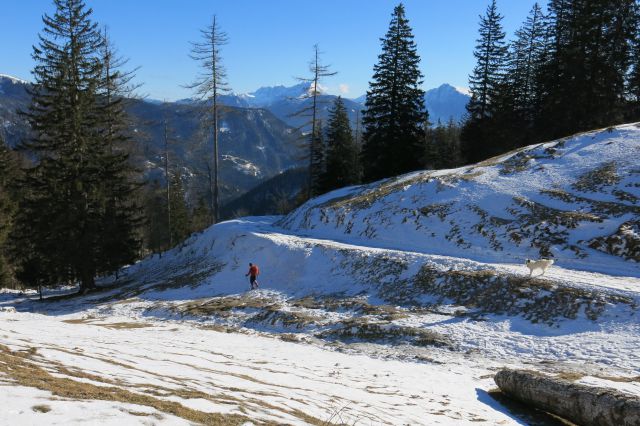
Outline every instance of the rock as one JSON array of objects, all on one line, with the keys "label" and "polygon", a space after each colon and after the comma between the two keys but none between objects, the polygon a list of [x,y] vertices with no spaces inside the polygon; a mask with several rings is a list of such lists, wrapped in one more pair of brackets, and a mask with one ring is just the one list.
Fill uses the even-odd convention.
[{"label": "rock", "polygon": [[567,380],[547,376],[534,371],[505,369],[497,373],[494,379],[501,391],[508,396],[523,403],[556,415],[579,425],[610,426],[640,426],[640,398],[611,389],[595,387],[573,383]]}]

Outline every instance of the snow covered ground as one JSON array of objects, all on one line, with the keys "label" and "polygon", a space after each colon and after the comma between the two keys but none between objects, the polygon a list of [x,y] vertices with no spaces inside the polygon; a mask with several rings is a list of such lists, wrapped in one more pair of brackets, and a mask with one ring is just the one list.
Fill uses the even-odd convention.
[{"label": "snow covered ground", "polygon": [[[610,387],[640,395],[640,278],[632,230],[622,236],[630,245],[607,252],[589,247],[596,239],[638,219],[637,200],[640,173],[627,162],[622,151],[636,153],[639,130],[632,125],[531,148],[481,166],[437,173],[448,178],[444,183],[428,171],[373,185],[342,190],[312,201],[287,217],[245,218],[218,224],[161,256],[155,255],[100,281],[101,291],[82,297],[64,297],[74,289],[60,289],[40,303],[33,293],[0,292],[0,388],[0,424],[62,424],[92,421],[102,424],[443,424],[548,424],[535,413],[520,413],[492,398],[493,374],[502,367],[534,369],[596,386]],[[559,260],[543,277],[531,277],[521,258],[535,254],[544,246]],[[555,182],[582,197],[575,206],[561,205],[536,191]],[[526,195],[540,216],[504,216],[505,206]],[[460,197],[451,208],[424,210],[421,217],[405,220],[413,208],[442,197]],[[245,274],[250,261],[261,266],[260,290],[249,292]],[[526,219],[531,234],[521,240],[508,240],[512,227]],[[547,171],[529,180],[511,174],[533,171],[532,161]],[[467,245],[446,237],[456,226]],[[548,215],[551,203],[565,221],[554,222]],[[473,203],[465,201],[464,192],[474,191]],[[572,175],[579,184],[562,183]],[[471,174],[476,181],[457,178]],[[551,241],[535,239],[553,234]]]},{"label": "snow covered ground", "polygon": [[[91,376],[74,379],[100,386],[116,386],[155,396],[158,390],[163,400],[177,401],[188,407],[202,412],[235,413],[257,422],[264,421],[292,424],[320,423],[331,420],[337,423],[360,424],[449,424],[453,421],[462,424],[484,421],[488,424],[517,424],[512,418],[498,409],[486,392],[491,386],[491,371],[463,358],[445,365],[384,360],[358,354],[346,354],[260,336],[218,332],[174,323],[131,323],[127,318],[113,318],[87,323],[67,323],[63,318],[29,314],[1,314],[0,332],[4,344],[12,351],[37,349],[28,361],[49,370],[54,376],[73,377],[73,372],[61,373],[56,370],[58,363]],[[102,422],[127,420],[177,422],[176,418],[148,407],[118,402],[84,402],[70,405],[68,398],[56,398],[49,392],[13,386],[10,379],[3,378],[1,398],[4,407],[12,407],[0,413],[0,423],[7,424],[17,420],[23,424],[41,422],[67,424],[77,420],[98,419]],[[48,405],[52,411],[43,414],[31,408],[37,405]]]},{"label": "snow covered ground", "polygon": [[[494,388],[492,376],[500,367],[524,367],[552,373],[571,373],[586,383],[603,383],[640,396],[640,357],[637,351],[640,327],[635,306],[640,304],[640,280],[552,267],[544,281],[558,288],[567,287],[598,292],[600,298],[616,296],[629,302],[607,301],[597,320],[590,320],[580,311],[575,319],[559,316],[550,324],[534,323],[518,315],[476,312],[470,307],[448,303],[430,304],[426,293],[419,304],[393,304],[386,280],[407,281],[426,263],[439,270],[495,270],[499,274],[528,276],[523,265],[484,264],[464,259],[351,245],[282,233],[270,224],[277,218],[253,218],[219,224],[168,253],[145,260],[125,270],[117,286],[90,296],[40,303],[33,296],[5,292],[0,299],[0,307],[15,307],[17,312],[0,312],[0,350],[14,357],[21,353],[25,362],[54,376],[97,386],[123,389],[143,396],[137,404],[112,395],[82,398],[51,385],[31,384],[15,386],[25,380],[0,369],[3,388],[0,401],[11,409],[0,414],[0,424],[17,419],[24,424],[52,423],[65,424],[73,420],[99,419],[101,423],[177,424],[202,421],[211,413],[238,416],[228,420],[231,424],[270,422],[281,424],[461,424],[523,424],[523,420],[495,401],[487,392]],[[247,293],[244,272],[250,259],[261,265],[261,290]],[[163,406],[169,400],[189,409],[188,414]],[[366,282],[357,263],[372,274]],[[419,343],[418,337],[434,338],[436,342]],[[381,259],[387,259],[378,272],[373,265]],[[416,329],[434,334],[415,336]]]}]

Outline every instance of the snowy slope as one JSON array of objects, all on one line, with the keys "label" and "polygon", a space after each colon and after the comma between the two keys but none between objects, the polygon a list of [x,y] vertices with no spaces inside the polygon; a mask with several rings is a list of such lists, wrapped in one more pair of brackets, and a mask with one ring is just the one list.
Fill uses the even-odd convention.
[{"label": "snowy slope", "polygon": [[[14,306],[19,312],[0,313],[0,359],[24,363],[30,375],[41,376],[43,368],[58,378],[80,382],[79,387],[90,387],[85,393],[69,395],[54,383],[30,385],[23,375],[0,369],[0,403],[13,408],[0,414],[0,421],[20,419],[37,423],[41,419],[58,419],[61,423],[89,418],[102,422],[177,424],[208,413],[245,416],[250,420],[292,424],[322,424],[326,422],[353,424],[469,424],[484,420],[490,424],[521,424],[525,421],[489,396],[493,374],[503,366],[537,369],[551,374],[568,372],[586,383],[604,384],[640,396],[640,355],[636,352],[640,333],[637,308],[640,303],[640,280],[553,268],[545,279],[529,279],[521,265],[487,264],[456,258],[352,245],[289,234],[271,224],[276,218],[249,218],[219,224],[160,257],[156,255],[124,270],[116,283],[104,280],[105,290],[90,296],[40,303],[12,293],[0,298],[0,307]],[[479,298],[471,302],[430,284],[463,285],[446,279],[457,274],[475,285],[489,278],[488,294],[502,309]],[[244,274],[248,260],[261,265],[260,290],[248,293]],[[134,404],[122,400],[116,391],[97,399],[91,386],[107,386],[139,395]],[[168,400],[192,411],[177,413],[162,404]],[[45,405],[51,411],[49,417],[32,407]],[[480,297],[474,286],[465,286],[463,291]],[[425,275],[434,274],[435,281],[424,280]]]},{"label": "snowy slope", "polygon": [[531,146],[478,164],[454,170],[418,172],[365,186],[336,191],[312,200],[278,223],[287,230],[315,237],[354,242],[377,247],[394,248],[495,262],[522,263],[527,258],[552,257],[561,266],[619,275],[640,276],[640,170],[637,160],[640,149],[640,128],[636,123],[588,133],[548,143]]}]

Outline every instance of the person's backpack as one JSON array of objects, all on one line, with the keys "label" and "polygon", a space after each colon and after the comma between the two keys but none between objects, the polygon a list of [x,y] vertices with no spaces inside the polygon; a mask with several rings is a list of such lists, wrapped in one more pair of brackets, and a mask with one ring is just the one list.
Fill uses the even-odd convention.
[{"label": "person's backpack", "polygon": [[259,274],[259,270],[258,266],[254,264],[253,267],[254,265],[255,271],[255,275],[258,276]]}]

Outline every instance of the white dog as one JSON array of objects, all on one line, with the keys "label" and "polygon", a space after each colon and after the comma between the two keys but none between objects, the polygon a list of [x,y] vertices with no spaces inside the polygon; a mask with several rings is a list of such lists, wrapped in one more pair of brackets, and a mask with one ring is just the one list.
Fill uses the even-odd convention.
[{"label": "white dog", "polygon": [[535,261],[533,261],[529,259],[525,260],[525,264],[530,270],[530,277],[535,269],[539,269],[543,270],[541,275],[545,275],[544,274],[549,267],[554,263],[554,260],[550,259],[542,259]]}]

